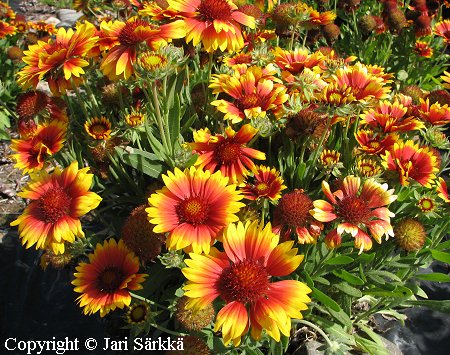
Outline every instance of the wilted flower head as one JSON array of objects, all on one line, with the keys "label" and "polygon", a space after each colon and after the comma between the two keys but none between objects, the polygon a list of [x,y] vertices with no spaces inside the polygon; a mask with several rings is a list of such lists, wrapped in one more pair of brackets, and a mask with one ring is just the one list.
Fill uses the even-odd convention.
[{"label": "wilted flower head", "polygon": [[395,225],[394,230],[395,239],[398,245],[403,249],[407,251],[416,251],[421,249],[425,243],[426,236],[426,232],[424,227],[422,223],[412,218],[405,218],[399,222]]}]

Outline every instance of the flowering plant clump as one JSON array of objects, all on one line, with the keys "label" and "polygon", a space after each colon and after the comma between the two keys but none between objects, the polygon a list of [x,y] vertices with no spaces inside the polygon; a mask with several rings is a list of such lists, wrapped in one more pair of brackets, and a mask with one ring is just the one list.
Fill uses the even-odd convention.
[{"label": "flowering plant clump", "polygon": [[10,144],[15,167],[31,177],[18,195],[29,200],[27,208],[10,225],[17,226],[22,245],[42,250],[41,266],[71,268],[77,303],[85,315],[113,319],[133,337],[166,335],[183,338],[186,353],[277,354],[296,352],[299,335],[306,327],[317,334],[329,353],[343,354],[350,351],[386,354],[381,341],[372,328],[374,314],[386,314],[403,321],[402,309],[418,305],[449,312],[443,301],[428,301],[419,281],[450,282],[449,275],[422,271],[434,260],[450,263],[449,176],[450,75],[448,67],[450,22],[441,15],[450,6],[447,1],[365,1],[268,1],[214,0],[121,1],[74,0],[74,8],[86,15],[71,29],[58,28],[43,22],[29,22],[3,2],[0,7],[1,83],[0,90],[0,137],[6,139],[12,130],[17,131]]}]

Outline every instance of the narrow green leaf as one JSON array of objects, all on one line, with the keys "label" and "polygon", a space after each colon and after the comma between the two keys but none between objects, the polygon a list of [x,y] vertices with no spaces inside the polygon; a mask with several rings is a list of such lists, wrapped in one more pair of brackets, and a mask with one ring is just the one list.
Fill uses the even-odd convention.
[{"label": "narrow green leaf", "polygon": [[362,254],[357,256],[356,260],[363,264],[366,264],[372,261],[375,257],[375,253],[362,253]]},{"label": "narrow green leaf", "polygon": [[440,273],[429,273],[425,274],[419,274],[414,277],[421,280],[422,280],[438,282],[450,282],[450,276],[446,274]]},{"label": "narrow green leaf", "polygon": [[341,269],[339,270],[334,270],[333,273],[336,276],[344,280],[353,285],[364,285],[364,281],[360,278],[346,271],[346,270]]},{"label": "narrow green leaf", "polygon": [[173,105],[169,111],[168,116],[169,131],[171,144],[174,145],[179,140],[180,130],[181,111],[180,100],[178,96],[179,95],[175,95]]},{"label": "narrow green leaf", "polygon": [[312,321],[321,328],[327,333],[331,336],[346,344],[354,346],[355,344],[355,340],[353,336],[347,332],[345,330],[342,326],[329,320],[317,315],[310,315],[309,317],[311,321]]},{"label": "narrow green leaf", "polygon": [[376,275],[388,278],[394,281],[402,282],[402,280],[396,275],[390,272],[383,270],[372,270],[365,273],[368,275]]},{"label": "narrow green leaf", "polygon": [[321,291],[314,287],[311,287],[313,291],[311,295],[312,298],[317,300],[326,306],[330,307],[333,311],[339,312],[341,309],[339,305],[331,298]]},{"label": "narrow green leaf", "polygon": [[406,300],[405,304],[413,306],[422,306],[448,314],[450,314],[450,301],[448,300]]},{"label": "narrow green leaf", "polygon": [[354,260],[354,259],[348,256],[342,255],[330,259],[325,262],[325,264],[330,265],[345,265],[353,262]]},{"label": "narrow green leaf", "polygon": [[336,288],[344,293],[353,297],[359,298],[362,297],[362,292],[359,290],[351,286],[344,282],[340,283],[339,283],[332,285]]},{"label": "narrow green leaf", "polygon": [[128,153],[123,154],[121,158],[123,162],[140,171],[145,174],[155,178],[158,178],[164,169],[163,165],[160,161],[156,159],[152,159],[152,157],[156,157],[155,155],[147,152],[141,151],[135,152],[139,150],[134,150],[132,154]]},{"label": "narrow green leaf", "polygon": [[450,253],[448,253],[436,250],[431,249],[431,254],[433,258],[434,259],[445,263],[450,264]]}]

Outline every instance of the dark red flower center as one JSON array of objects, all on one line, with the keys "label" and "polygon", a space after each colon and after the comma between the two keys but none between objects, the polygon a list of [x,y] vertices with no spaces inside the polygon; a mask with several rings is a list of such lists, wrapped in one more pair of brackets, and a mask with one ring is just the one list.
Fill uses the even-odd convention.
[{"label": "dark red flower center", "polygon": [[227,140],[219,144],[215,150],[215,155],[214,153],[216,160],[220,163],[229,163],[234,162],[238,160],[240,155],[241,155],[241,144],[231,141]]},{"label": "dark red flower center", "polygon": [[279,215],[282,224],[286,224],[291,226],[304,227],[307,220],[310,215],[309,211],[314,207],[311,199],[305,194],[301,190],[297,190],[286,194],[281,198],[277,207],[277,214]]},{"label": "dark red flower center", "polygon": [[108,293],[112,293],[118,290],[124,280],[124,276],[122,270],[116,267],[108,267],[102,271],[99,275],[97,279],[98,287],[100,291]]},{"label": "dark red flower center", "polygon": [[362,198],[354,196],[345,196],[342,200],[338,201],[337,206],[337,214],[347,222],[355,224],[360,223],[367,223],[371,215],[371,209],[367,206],[367,202],[362,199]]},{"label": "dark red flower center", "polygon": [[255,185],[255,192],[259,195],[264,195],[268,193],[269,191],[270,186],[266,183],[264,182],[260,182]]},{"label": "dark red flower center", "polygon": [[224,0],[202,0],[197,10],[202,21],[211,21],[218,20],[227,21],[231,20],[231,16],[232,10],[229,4]]},{"label": "dark red flower center", "polygon": [[244,96],[239,100],[238,105],[237,103],[238,108],[242,110],[256,107],[260,107],[262,105],[261,100],[261,99],[258,95],[254,94],[249,94],[251,95]]},{"label": "dark red flower center", "polygon": [[147,22],[142,20],[138,20],[127,22],[120,32],[118,36],[118,41],[119,39],[120,44],[128,46],[133,46],[143,41],[144,39],[139,36],[135,31],[137,27],[141,26],[145,27],[149,27],[151,25]]},{"label": "dark red flower center", "polygon": [[56,187],[47,191],[38,201],[40,211],[42,215],[43,220],[47,223],[55,224],[62,216],[69,215],[72,198],[60,187]]},{"label": "dark red flower center", "polygon": [[130,313],[129,314],[129,318],[132,323],[140,323],[146,320],[148,313],[148,308],[149,307],[144,304],[138,304],[138,305],[131,309]]},{"label": "dark red flower center", "polygon": [[245,260],[231,265],[223,270],[221,276],[217,282],[216,286],[220,293],[222,298],[227,302],[237,301],[246,304],[246,303],[253,302],[264,296],[269,287],[269,280],[270,276],[267,272],[262,261],[257,261]]},{"label": "dark red flower center", "polygon": [[180,202],[176,207],[176,211],[181,223],[185,222],[194,225],[194,226],[202,224],[207,220],[209,213],[209,204],[205,200],[200,197],[189,197]]}]

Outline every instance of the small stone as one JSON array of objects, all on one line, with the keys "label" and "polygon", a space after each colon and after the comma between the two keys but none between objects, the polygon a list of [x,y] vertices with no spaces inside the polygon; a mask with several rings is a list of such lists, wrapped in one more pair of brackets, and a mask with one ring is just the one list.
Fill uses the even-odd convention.
[{"label": "small stone", "polygon": [[50,24],[57,26],[61,21],[58,18],[54,17],[50,17],[45,20],[45,23]]},{"label": "small stone", "polygon": [[56,11],[56,15],[58,19],[60,19],[61,22],[58,27],[64,27],[68,26],[69,27],[74,27],[76,23],[83,15],[83,13],[72,9],[61,9]]}]

